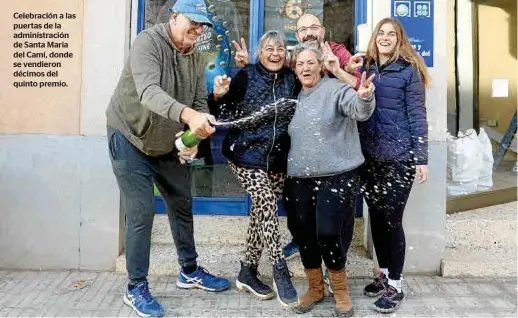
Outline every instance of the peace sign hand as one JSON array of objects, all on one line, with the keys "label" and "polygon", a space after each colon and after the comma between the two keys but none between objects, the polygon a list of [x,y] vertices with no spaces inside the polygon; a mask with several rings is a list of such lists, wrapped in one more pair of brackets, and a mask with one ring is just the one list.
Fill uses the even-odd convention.
[{"label": "peace sign hand", "polygon": [[351,74],[355,74],[354,73],[357,69],[363,65],[363,57],[367,54],[363,53],[357,53],[350,58],[345,68],[346,71]]},{"label": "peace sign hand", "polygon": [[375,85],[372,82],[376,74],[372,74],[367,80],[366,77],[366,72],[363,72],[361,77],[360,86],[357,91],[358,95],[363,99],[367,99],[371,97],[375,89]]},{"label": "peace sign hand", "polygon": [[239,67],[244,67],[250,63],[249,54],[246,43],[244,39],[245,38],[241,38],[241,47],[234,39],[232,42],[233,45],[236,50],[235,59],[236,65]]},{"label": "peace sign hand", "polygon": [[324,65],[327,70],[332,73],[336,75],[340,68],[340,64],[337,56],[333,54],[333,53],[328,43],[327,42],[325,43],[321,43],[321,45],[324,61]]}]

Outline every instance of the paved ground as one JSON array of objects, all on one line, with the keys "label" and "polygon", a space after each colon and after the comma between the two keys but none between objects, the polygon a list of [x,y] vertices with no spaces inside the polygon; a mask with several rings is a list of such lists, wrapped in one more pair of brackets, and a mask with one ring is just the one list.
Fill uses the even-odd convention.
[{"label": "paved ground", "polygon": [[[122,294],[127,281],[124,276],[109,272],[51,271],[0,271],[0,316],[43,316],[47,317],[60,316],[105,316],[132,317],[136,315],[122,302]],[[407,299],[400,310],[391,316],[403,317],[408,316],[473,316],[488,317],[492,316],[509,317],[517,317],[517,297],[516,278],[453,278],[409,276],[405,280],[406,285]],[[150,277],[150,283],[153,294],[160,300],[167,311],[167,316],[188,316],[221,317],[235,316],[249,317],[295,316],[290,312],[281,308],[276,301],[256,301],[247,294],[239,292],[234,287],[230,290],[217,294],[196,290],[180,290],[175,287],[175,277]],[[355,304],[356,316],[374,316],[377,314],[369,308],[372,300],[362,295],[362,288],[370,280],[366,278],[356,278],[350,280],[351,295]],[[333,305],[332,298],[326,297],[325,301],[317,306],[312,312],[303,316],[331,316]],[[304,282],[299,280],[296,287],[301,293],[305,286]]]}]

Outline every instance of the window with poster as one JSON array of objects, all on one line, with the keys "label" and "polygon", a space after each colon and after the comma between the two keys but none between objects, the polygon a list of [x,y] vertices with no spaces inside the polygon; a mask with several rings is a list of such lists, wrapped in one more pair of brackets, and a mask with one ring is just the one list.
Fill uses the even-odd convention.
[{"label": "window with poster", "polygon": [[297,45],[297,40],[295,36],[296,28],[296,23],[299,17],[306,13],[310,13],[315,15],[320,18],[326,30],[326,40],[340,43],[345,45],[350,52],[354,52],[355,13],[355,0],[264,0],[264,26],[265,30],[269,30],[274,29],[283,31],[290,47]]},{"label": "window with poster", "polygon": [[[246,214],[248,203],[245,193],[237,180],[232,174],[225,159],[221,153],[221,144],[226,132],[219,128],[216,135],[200,144],[198,158],[191,165],[192,181],[193,209],[195,214],[224,214],[239,215]],[[242,38],[249,39],[249,1],[211,0],[206,1],[210,19],[215,27],[206,29],[195,44],[197,50],[205,57],[207,65],[205,70],[207,88],[210,94],[213,87],[213,80],[216,75],[230,74],[235,66],[234,57],[235,52],[231,42]],[[139,21],[143,28],[149,28],[159,23],[167,23],[171,16],[169,9],[175,4],[177,0],[141,0],[140,4],[144,3],[144,12],[139,7],[139,17],[146,22]],[[157,213],[166,213],[165,208],[159,194],[155,188]]]},{"label": "window with poster", "polygon": [[[238,42],[242,37],[246,40],[252,60],[256,45],[265,30],[275,29],[283,31],[290,47],[294,46],[297,42],[295,35],[297,19],[304,13],[313,13],[321,19],[326,30],[326,39],[343,44],[353,53],[355,23],[364,23],[367,12],[363,12],[362,21],[358,20],[358,12],[355,12],[355,2],[360,3],[363,9],[367,0],[253,0],[249,1],[239,0],[206,0],[209,16],[215,28],[206,30],[197,41],[196,48],[206,57],[206,78],[208,91],[212,92],[214,76],[222,74],[232,75],[237,69],[234,60],[235,50],[232,44],[233,39]],[[221,153],[221,147],[226,131],[219,128],[211,140],[200,144],[199,159],[192,163],[192,176],[193,214],[204,214],[247,215],[250,207],[250,201],[238,181],[231,172],[225,159]],[[137,33],[158,23],[167,23],[171,15],[168,9],[175,4],[177,0],[132,0],[137,2]],[[157,213],[166,213],[157,191]],[[280,215],[284,214],[281,206]]]},{"label": "window with poster", "polygon": [[[230,72],[230,68],[235,66],[233,55],[235,54],[234,49],[231,43],[233,39],[238,41],[242,37],[248,40],[249,36],[248,30],[250,6],[249,1],[237,0],[239,1],[223,0],[206,0],[210,20],[211,19],[215,28],[209,28],[201,35],[196,44],[196,49],[206,57],[207,64],[206,71],[207,86],[209,93],[212,89],[212,80],[217,75],[228,73]],[[158,23],[164,23],[168,22],[171,15],[169,10],[176,2],[176,0],[145,0],[145,28],[149,28]]]}]

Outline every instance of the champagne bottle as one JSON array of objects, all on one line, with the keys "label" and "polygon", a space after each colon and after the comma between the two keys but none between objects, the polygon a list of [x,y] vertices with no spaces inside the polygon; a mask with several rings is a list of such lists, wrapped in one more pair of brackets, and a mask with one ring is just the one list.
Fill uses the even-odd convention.
[{"label": "champagne bottle", "polygon": [[182,151],[188,148],[192,148],[200,143],[201,139],[199,138],[189,129],[189,130],[185,131],[175,142],[176,148],[180,151]]}]

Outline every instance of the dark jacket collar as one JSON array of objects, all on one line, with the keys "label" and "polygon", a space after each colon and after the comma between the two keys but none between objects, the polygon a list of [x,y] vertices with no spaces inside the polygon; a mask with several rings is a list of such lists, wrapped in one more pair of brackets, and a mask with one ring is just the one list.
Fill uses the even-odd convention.
[{"label": "dark jacket collar", "polygon": [[376,64],[376,68],[378,69],[379,72],[380,68],[384,71],[400,71],[407,67],[407,66],[411,64],[407,61],[401,58],[399,58],[399,59],[391,63],[386,65],[383,67],[379,66],[377,62]]},{"label": "dark jacket collar", "polygon": [[276,72],[268,70],[259,60],[256,65],[256,69],[257,69],[259,74],[264,78],[269,81],[273,81],[273,80],[282,78],[285,72],[285,67],[281,68],[280,70]]}]

